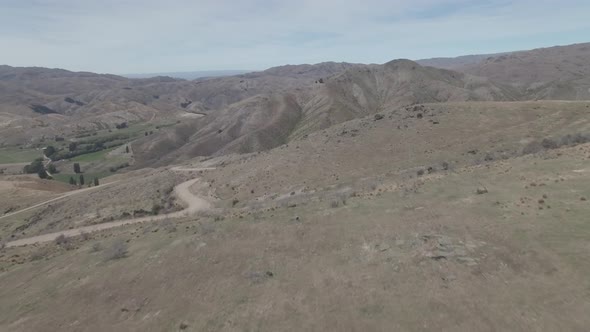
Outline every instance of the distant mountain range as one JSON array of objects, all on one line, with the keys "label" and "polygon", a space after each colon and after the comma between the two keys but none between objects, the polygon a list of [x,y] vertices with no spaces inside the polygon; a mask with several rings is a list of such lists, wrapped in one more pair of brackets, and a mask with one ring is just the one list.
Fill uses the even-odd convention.
[{"label": "distant mountain range", "polygon": [[137,165],[163,165],[198,156],[254,152],[269,149],[349,120],[417,104],[473,101],[590,100],[590,43],[492,55],[481,55],[413,61],[400,59],[380,65],[327,62],[313,65],[287,65],[256,72],[230,71],[213,71],[186,73],[161,73],[133,79],[119,76],[72,72],[58,69],[0,67],[0,143],[8,146],[24,142],[32,144],[57,134],[66,137],[89,131],[113,128],[122,122],[137,124],[162,120],[177,122],[172,127],[133,142]]},{"label": "distant mountain range", "polygon": [[138,79],[158,77],[170,77],[179,79],[192,80],[200,78],[213,77],[233,76],[251,72],[251,70],[210,70],[208,71],[202,71],[180,72],[167,72],[155,73],[133,74],[125,74],[120,76],[134,79]]}]

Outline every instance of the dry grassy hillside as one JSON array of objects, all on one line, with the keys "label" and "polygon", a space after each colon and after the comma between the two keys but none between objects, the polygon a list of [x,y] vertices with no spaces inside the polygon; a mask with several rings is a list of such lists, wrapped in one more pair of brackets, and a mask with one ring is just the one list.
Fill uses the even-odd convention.
[{"label": "dry grassy hillside", "polygon": [[[583,331],[590,324],[588,295],[590,266],[587,256],[589,199],[590,105],[586,102],[541,102],[473,102],[425,104],[389,110],[327,128],[264,153],[218,157],[195,165],[218,167],[198,175],[213,193],[215,212],[167,221],[126,226],[58,242],[0,249],[0,329],[12,331],[51,330],[155,330],[255,330],[266,331],[289,330],[440,330],[444,331],[547,330]],[[169,170],[160,169],[155,177],[142,172],[118,178],[125,183],[93,191],[92,200],[80,197],[68,206],[89,211],[106,202],[121,204],[162,179]],[[57,208],[66,212],[67,201]],[[42,220],[34,227],[42,229]]]},{"label": "dry grassy hillside", "polygon": [[569,136],[582,135],[590,139],[590,102],[469,102],[463,103],[429,104],[401,108],[380,113],[377,117],[372,116],[349,121],[309,135],[267,152],[238,158],[239,162],[230,163],[221,169],[204,175],[217,189],[217,195],[229,205],[236,198],[244,208],[261,204],[268,206],[288,205],[291,200],[296,201],[306,196],[325,195],[324,190],[337,191],[347,187],[351,190],[372,186],[384,177],[401,180],[417,177],[418,173],[435,175],[438,171],[474,165],[484,165],[489,162],[514,158],[522,155],[546,150],[540,144],[546,139],[544,146],[568,142]]},{"label": "dry grassy hillside", "polygon": [[586,70],[590,57],[587,43],[567,46],[495,55],[482,60],[482,55],[456,59],[458,71],[433,68],[407,60],[395,60],[382,65],[366,65],[330,62],[313,65],[288,65],[242,75],[186,81],[163,77],[136,80],[110,75],[75,73],[57,69],[0,67],[0,144],[10,147],[43,148],[55,135],[72,142],[91,135],[105,135],[122,123],[131,124],[133,133],[117,140],[116,144],[133,142],[138,167],[172,163],[200,156],[214,156],[230,153],[245,153],[266,150],[345,121],[413,104],[470,101],[504,101],[546,99],[579,100],[590,99],[590,84]]},{"label": "dry grassy hillside", "polygon": [[[316,81],[305,88],[289,90],[295,93],[276,95],[260,94],[233,104],[222,110],[207,113],[205,117],[153,137],[149,137],[137,142],[134,149],[143,166],[157,161],[160,165],[197,156],[219,155],[229,153],[246,153],[270,149],[286,142],[291,139],[303,136],[339,123],[378,112],[418,103],[481,100],[512,100],[518,98],[510,88],[479,78],[455,72],[421,66],[409,60],[397,60],[383,65],[356,65],[339,74]],[[288,68],[304,75],[310,70],[308,66]],[[282,72],[283,68],[270,69],[268,73]],[[333,64],[338,69],[349,67]],[[238,78],[220,78],[226,81]],[[222,92],[215,96],[224,96]]]},{"label": "dry grassy hillside", "polygon": [[527,99],[552,99],[581,100],[590,99],[590,82],[588,78],[590,74],[588,63],[590,63],[590,43],[560,46],[512,53],[488,58],[483,62],[454,68],[456,70],[491,79],[500,82],[508,83],[523,90]]},{"label": "dry grassy hillside", "polygon": [[136,159],[138,165],[165,165],[198,156],[218,155],[228,153],[245,153],[270,149],[286,142],[288,137],[298,122],[301,115],[300,108],[292,95],[258,95],[234,104],[225,109],[217,111],[199,119],[187,122],[152,137],[147,137],[134,143],[133,148],[137,152]]},{"label": "dry grassy hillside", "polygon": [[345,121],[382,111],[389,110],[405,105],[411,105],[420,103],[488,100],[514,100],[518,96],[508,88],[488,81],[488,80],[450,71],[428,67],[423,67],[413,61],[405,60],[395,60],[383,65],[375,65],[353,68],[327,80],[325,86],[319,88],[315,96],[304,108],[304,117],[293,136],[297,137]]},{"label": "dry grassy hillside", "polygon": [[[288,93],[298,99],[307,100],[310,89],[316,82],[355,65],[343,63],[321,63],[323,64],[276,67],[265,71],[230,77],[204,79],[193,81],[178,80],[166,77],[133,80],[111,75],[101,75],[90,73],[76,73],[57,69],[0,67],[0,126],[1,130],[0,143],[7,145],[38,141],[52,134],[71,136],[80,131],[94,131],[114,127],[122,122],[141,123],[157,120],[164,121],[175,119],[185,120],[185,116],[193,117],[192,113],[205,113],[225,109],[235,103],[260,95],[264,96],[279,93]],[[239,105],[231,109],[239,109]]]}]

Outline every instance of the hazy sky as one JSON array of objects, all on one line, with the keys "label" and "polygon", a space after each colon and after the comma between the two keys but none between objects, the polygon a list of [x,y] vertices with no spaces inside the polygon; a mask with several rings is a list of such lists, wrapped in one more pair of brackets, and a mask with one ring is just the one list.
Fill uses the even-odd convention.
[{"label": "hazy sky", "polygon": [[590,0],[502,0],[482,1],[460,0],[366,0],[362,1],[310,0],[277,1],[273,0],[213,0],[0,0],[0,63],[15,66],[39,66],[114,73],[130,73],[238,69],[263,69],[274,65],[334,61],[383,63],[396,58],[421,58],[495,52],[590,41]]}]

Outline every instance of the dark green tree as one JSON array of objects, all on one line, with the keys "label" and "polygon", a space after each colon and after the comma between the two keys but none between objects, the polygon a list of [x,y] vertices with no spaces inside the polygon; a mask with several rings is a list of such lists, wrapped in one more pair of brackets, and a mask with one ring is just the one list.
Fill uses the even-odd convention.
[{"label": "dark green tree", "polygon": [[84,184],[85,183],[83,174],[80,174],[79,179],[79,183],[82,187]]},{"label": "dark green tree", "polygon": [[94,181],[94,186],[99,186],[99,179],[96,177],[95,176],[93,183]]},{"label": "dark green tree", "polygon": [[40,170],[45,170],[43,164],[43,160],[42,158],[38,158],[31,162],[31,164],[27,165],[23,168],[23,172],[29,174],[39,173]]},{"label": "dark green tree", "polygon": [[54,174],[58,173],[58,171],[54,164],[49,164],[47,168],[47,171],[52,174]]},{"label": "dark green tree", "polygon": [[73,169],[76,174],[81,173],[81,171],[80,164],[78,163],[74,163],[73,165]]},{"label": "dark green tree", "polygon": [[72,177],[70,177],[69,181],[70,185],[75,185],[77,184],[75,179]]},{"label": "dark green tree", "polygon": [[69,145],[69,151],[75,151],[77,148],[78,147],[78,143],[76,142],[71,142]]},{"label": "dark green tree", "polygon": [[44,151],[45,156],[49,157],[50,158],[57,150],[52,146],[47,146]]},{"label": "dark green tree", "polygon": [[130,146],[126,146],[126,153],[129,153],[130,152],[129,147]]},{"label": "dark green tree", "polygon": [[44,179],[46,179],[48,176],[45,170],[46,169],[40,169],[37,174],[38,174],[39,178]]}]

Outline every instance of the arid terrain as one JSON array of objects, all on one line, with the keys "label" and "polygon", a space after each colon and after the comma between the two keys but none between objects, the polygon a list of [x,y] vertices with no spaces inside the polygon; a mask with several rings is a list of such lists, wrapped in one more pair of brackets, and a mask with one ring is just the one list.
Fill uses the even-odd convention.
[{"label": "arid terrain", "polygon": [[586,331],[590,323],[590,260],[588,254],[590,239],[590,43],[526,51],[413,61],[401,59],[379,64],[326,63],[277,67],[259,72],[189,81],[164,77],[135,79],[54,69],[0,66],[0,331],[572,331]]}]

